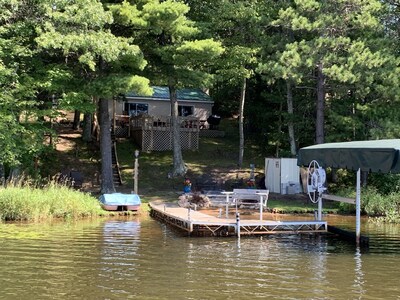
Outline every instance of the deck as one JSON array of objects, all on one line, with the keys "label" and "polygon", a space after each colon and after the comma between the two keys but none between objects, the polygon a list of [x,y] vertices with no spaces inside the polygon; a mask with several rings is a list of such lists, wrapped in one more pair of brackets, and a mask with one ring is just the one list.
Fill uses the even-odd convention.
[{"label": "deck", "polygon": [[180,207],[176,203],[149,202],[151,216],[159,221],[164,222],[175,228],[186,232],[192,236],[239,236],[278,234],[316,233],[327,232],[327,221],[317,221],[313,220],[307,221],[280,221],[268,220],[240,219],[240,214],[236,214],[236,218],[228,218],[210,215],[202,212]]}]

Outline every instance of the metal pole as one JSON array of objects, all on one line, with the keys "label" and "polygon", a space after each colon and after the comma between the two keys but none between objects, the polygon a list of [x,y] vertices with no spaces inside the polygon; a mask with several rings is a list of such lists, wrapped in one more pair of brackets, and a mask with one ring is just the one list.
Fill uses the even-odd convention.
[{"label": "metal pole", "polygon": [[262,221],[263,217],[263,195],[259,195],[260,197],[260,205],[259,203],[260,207],[259,209],[260,211],[260,221]]},{"label": "metal pole", "polygon": [[321,221],[322,219],[322,198],[320,198],[320,200],[318,202],[318,221]]},{"label": "metal pole", "polygon": [[237,235],[239,239],[240,237],[240,213],[237,212],[236,215],[236,219],[237,231]]},{"label": "metal pole", "polygon": [[356,192],[356,242],[358,246],[360,242],[361,231],[360,228],[360,222],[361,196],[360,180],[361,174],[360,167],[357,171],[357,175]]}]

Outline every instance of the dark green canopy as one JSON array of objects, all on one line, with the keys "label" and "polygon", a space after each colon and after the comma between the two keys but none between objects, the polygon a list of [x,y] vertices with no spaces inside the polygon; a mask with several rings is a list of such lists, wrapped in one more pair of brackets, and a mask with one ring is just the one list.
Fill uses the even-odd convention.
[{"label": "dark green canopy", "polygon": [[330,143],[320,144],[302,148],[299,151],[297,164],[300,166],[308,166],[311,161],[315,160],[323,167],[343,168],[355,170],[360,169],[363,171],[367,171],[387,173],[400,173],[400,161],[399,157],[400,151],[400,139],[389,139],[385,140],[357,141],[350,142]]}]

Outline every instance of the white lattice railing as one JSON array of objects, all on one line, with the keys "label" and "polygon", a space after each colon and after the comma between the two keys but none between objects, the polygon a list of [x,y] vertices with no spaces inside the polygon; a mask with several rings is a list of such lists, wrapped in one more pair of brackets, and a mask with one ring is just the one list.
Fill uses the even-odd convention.
[{"label": "white lattice railing", "polygon": [[[159,151],[172,150],[172,118],[169,116],[153,116],[143,115],[130,118],[130,128],[132,138],[138,143],[142,151]],[[198,118],[190,117],[178,117],[178,121],[180,125],[180,136],[182,149],[197,150],[199,145],[199,138],[200,124]]]}]

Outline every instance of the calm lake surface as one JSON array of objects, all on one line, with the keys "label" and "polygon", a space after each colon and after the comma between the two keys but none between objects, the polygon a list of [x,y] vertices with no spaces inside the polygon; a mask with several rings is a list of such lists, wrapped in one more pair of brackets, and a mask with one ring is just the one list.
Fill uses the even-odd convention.
[{"label": "calm lake surface", "polygon": [[[178,233],[151,218],[145,212],[141,216],[125,219],[87,221],[75,223],[42,224],[38,225],[0,224],[0,299],[257,299],[400,299],[400,225],[376,225],[363,220],[362,233],[370,236],[370,247],[360,249],[349,243],[324,235],[284,235],[255,238],[191,238]],[[343,228],[354,228],[355,222],[353,217],[327,217],[330,225],[339,225]]]}]

